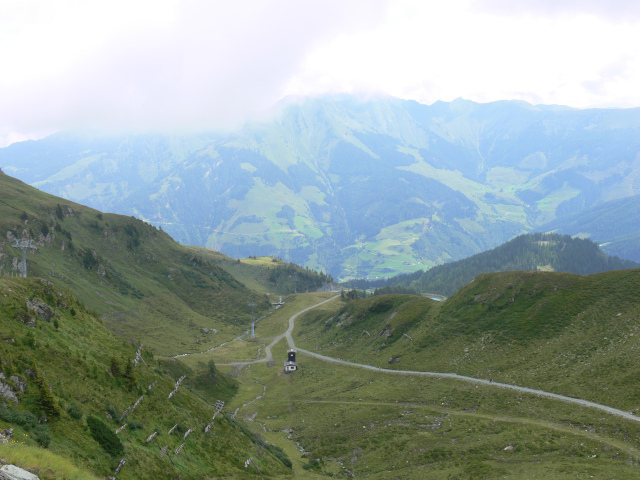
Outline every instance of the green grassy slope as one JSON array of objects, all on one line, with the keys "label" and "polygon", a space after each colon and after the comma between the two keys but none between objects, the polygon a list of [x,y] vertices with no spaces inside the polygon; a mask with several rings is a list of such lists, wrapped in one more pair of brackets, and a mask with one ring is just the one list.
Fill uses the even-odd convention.
[{"label": "green grassy slope", "polygon": [[250,310],[245,306],[249,301],[258,303],[258,312],[266,310],[269,306],[266,298],[248,289],[201,253],[180,245],[162,231],[131,217],[103,213],[41,192],[7,175],[0,174],[0,234],[7,240],[0,244],[0,271],[4,274],[17,274],[21,265],[22,251],[13,247],[15,237],[33,239],[35,248],[27,252],[28,275],[53,280],[70,288],[79,299],[96,310],[109,328],[126,339],[139,340],[159,354],[175,354],[206,349],[245,331],[250,321]]},{"label": "green grassy slope", "polygon": [[[606,414],[597,410],[500,388],[444,378],[385,373],[317,360],[299,352],[299,371],[286,376],[281,369],[258,364],[240,370],[222,366],[235,374],[240,384],[239,394],[229,403],[252,429],[283,448],[292,460],[294,479],[320,479],[328,476],[385,479],[439,479],[604,478],[608,479],[639,478],[640,423]],[[368,342],[377,335],[372,327],[389,324],[391,336],[383,340],[382,352],[402,346],[404,354],[397,365],[401,368],[423,370],[436,360],[410,356],[407,350],[411,340],[396,333],[404,331],[414,336],[413,342],[425,337],[416,335],[424,319],[439,315],[441,304],[413,296],[396,296],[351,303],[346,307],[338,301],[328,303],[309,313],[295,344],[317,349],[326,354],[367,363],[375,360]],[[307,306],[306,295],[299,295],[288,304],[289,312],[281,310],[266,318],[264,327],[271,335],[271,324],[279,325],[295,311]],[[273,351],[279,362],[286,358],[286,345],[281,341]],[[362,333],[363,325],[371,328],[371,337]],[[344,334],[331,336],[332,331],[341,329]],[[338,328],[331,318],[339,320],[343,324]],[[441,349],[434,352],[433,357],[445,353]],[[258,343],[270,340],[257,338]]]},{"label": "green grassy slope", "polygon": [[[211,399],[224,398],[232,381],[218,372],[211,372],[213,378],[191,377],[188,370],[178,368],[170,362],[156,362],[148,350],[142,349],[142,360],[135,366],[131,365],[138,347],[115,337],[101,322],[93,310],[77,300],[69,291],[43,279],[5,277],[0,277],[0,370],[5,378],[1,380],[16,392],[24,381],[25,393],[17,393],[19,404],[3,398],[7,406],[0,405],[0,429],[14,428],[14,441],[0,446],[1,457],[38,471],[41,479],[63,479],[72,464],[103,478],[113,473],[121,458],[127,461],[117,478],[125,479],[190,478],[244,477],[244,460],[253,456],[261,469],[268,476],[286,474],[290,470],[252,435],[247,436],[245,426],[219,414],[211,431],[206,435],[203,428],[210,423],[215,410]],[[124,430],[117,437],[120,442],[110,443],[96,441],[87,426],[96,417],[111,433],[127,422],[129,437]],[[185,450],[178,455],[171,453],[171,458],[158,458],[158,441],[161,446],[169,445],[170,453],[186,441]],[[167,398],[182,374],[188,375],[172,398]],[[120,420],[121,415],[141,397],[138,407]],[[40,455],[40,445],[46,445],[53,455]],[[156,429],[157,440],[147,443],[146,439]],[[46,423],[36,424],[42,414],[47,418]],[[169,431],[174,424],[180,424],[170,436]],[[40,314],[29,306],[38,305]],[[184,440],[187,429],[193,432]],[[79,472],[74,478],[86,478]],[[104,449],[105,444],[116,447]]]},{"label": "green grassy slope", "polygon": [[297,332],[301,347],[349,360],[393,368],[449,372],[522,385],[586,399],[634,411],[640,409],[640,395],[635,387],[640,375],[640,368],[634,360],[640,347],[640,270],[625,270],[584,276],[550,272],[510,272],[482,275],[445,302],[437,302],[420,297],[403,295],[384,295],[348,303],[335,313],[309,313],[301,321]]}]

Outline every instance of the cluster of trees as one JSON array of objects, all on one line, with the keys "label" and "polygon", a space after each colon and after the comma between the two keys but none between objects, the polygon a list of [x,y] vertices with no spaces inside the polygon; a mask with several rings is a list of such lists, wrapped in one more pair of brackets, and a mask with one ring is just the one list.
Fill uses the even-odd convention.
[{"label": "cluster of trees", "polygon": [[317,289],[328,283],[334,282],[331,274],[327,274],[321,271],[316,271],[307,267],[303,268],[293,263],[281,263],[280,259],[274,257],[272,262],[277,265],[267,267],[263,267],[267,276],[267,280],[281,291],[285,291],[293,293],[295,291],[299,292],[312,291]]},{"label": "cluster of trees", "polygon": [[374,296],[389,294],[399,294],[420,295],[420,292],[416,289],[412,287],[409,287],[401,285],[392,285],[374,289],[373,297]]},{"label": "cluster of trees", "polygon": [[126,362],[123,370],[119,362],[113,355],[110,360],[110,370],[113,377],[117,379],[121,379],[125,384],[129,390],[133,390],[137,383],[137,379],[135,374],[133,362],[128,358]]}]

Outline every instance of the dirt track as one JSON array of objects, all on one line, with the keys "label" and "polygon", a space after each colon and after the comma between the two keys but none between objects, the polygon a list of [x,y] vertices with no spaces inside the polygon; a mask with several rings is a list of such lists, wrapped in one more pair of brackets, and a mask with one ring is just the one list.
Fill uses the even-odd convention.
[{"label": "dirt track", "polygon": [[296,318],[303,313],[339,297],[337,295],[298,312],[290,317],[288,329],[282,334],[274,338],[272,342],[265,348],[265,357],[251,362],[232,362],[227,365],[239,366],[270,361],[274,360],[270,349],[285,337],[290,348],[294,348],[300,353],[325,361],[376,371],[389,374],[411,375],[441,378],[447,378],[480,384],[492,387],[508,389],[543,397],[559,400],[579,405],[598,409],[607,413],[635,421],[640,421],[640,418],[628,412],[604,405],[585,400],[521,386],[494,382],[490,380],[471,377],[450,373],[419,371],[389,369],[346,361],[330,357],[296,347],[292,335]]}]

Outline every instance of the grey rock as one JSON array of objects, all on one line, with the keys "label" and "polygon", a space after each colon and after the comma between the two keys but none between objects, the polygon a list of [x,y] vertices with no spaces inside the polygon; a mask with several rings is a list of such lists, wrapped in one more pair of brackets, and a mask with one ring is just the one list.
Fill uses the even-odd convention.
[{"label": "grey rock", "polygon": [[20,392],[24,393],[26,388],[26,381],[22,380],[17,376],[13,375],[8,378],[13,381],[15,386]]},{"label": "grey rock", "polygon": [[35,318],[22,311],[19,311],[16,315],[16,319],[21,322],[30,327],[33,328],[36,326]]},{"label": "grey rock", "polygon": [[16,394],[10,385],[0,381],[0,396],[15,403],[16,405],[19,404],[19,400],[16,395]]},{"label": "grey rock", "polygon": [[27,307],[29,311],[33,311],[39,318],[46,321],[50,321],[55,314],[52,308],[45,303],[38,299],[27,300]]},{"label": "grey rock", "polygon": [[0,469],[0,480],[40,480],[38,476],[21,468],[14,465],[3,465]]}]

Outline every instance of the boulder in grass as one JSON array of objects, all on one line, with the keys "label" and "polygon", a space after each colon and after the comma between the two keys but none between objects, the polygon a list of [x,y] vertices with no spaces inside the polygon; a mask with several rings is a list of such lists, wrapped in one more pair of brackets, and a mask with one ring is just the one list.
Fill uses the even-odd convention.
[{"label": "boulder in grass", "polygon": [[14,465],[3,465],[0,469],[0,480],[40,480],[38,476],[28,471]]},{"label": "boulder in grass", "polygon": [[27,307],[29,311],[33,311],[37,317],[48,322],[49,322],[54,315],[55,314],[52,308],[44,302],[38,299],[27,300]]}]

